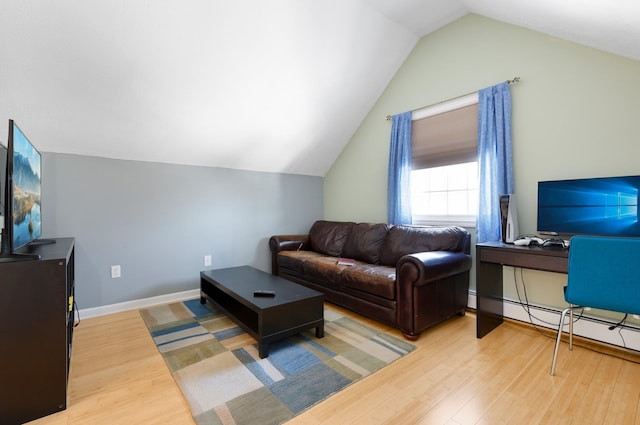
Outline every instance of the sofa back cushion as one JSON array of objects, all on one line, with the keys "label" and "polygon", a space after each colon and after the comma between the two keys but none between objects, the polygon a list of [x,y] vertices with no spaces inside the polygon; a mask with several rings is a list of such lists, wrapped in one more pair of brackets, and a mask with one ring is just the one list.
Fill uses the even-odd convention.
[{"label": "sofa back cushion", "polygon": [[388,230],[391,226],[384,224],[379,224],[359,223],[353,225],[345,244],[341,256],[362,261],[371,264],[379,264],[380,252]]},{"label": "sofa back cushion", "polygon": [[318,220],[312,226],[309,232],[309,241],[311,250],[327,255],[337,257],[341,256],[344,245],[354,223],[350,222],[338,222]]},{"label": "sofa back cushion", "polygon": [[399,225],[393,227],[387,232],[387,236],[383,244],[380,256],[380,264],[391,266],[395,266],[398,261],[402,256],[413,253],[435,251],[462,251],[468,234],[466,230],[460,227],[425,227],[403,226]]}]

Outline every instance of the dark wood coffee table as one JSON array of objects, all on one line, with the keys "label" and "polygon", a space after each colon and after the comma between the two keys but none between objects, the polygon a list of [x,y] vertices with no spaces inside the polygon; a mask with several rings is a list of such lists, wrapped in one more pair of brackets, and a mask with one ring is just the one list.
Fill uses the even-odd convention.
[{"label": "dark wood coffee table", "polygon": [[[317,339],[324,337],[324,297],[322,293],[250,267],[243,266],[201,272],[200,294],[202,305],[208,300],[223,311],[248,333],[258,341],[260,359],[268,356],[270,343],[295,334],[315,326]],[[275,297],[254,297],[254,290],[267,290],[275,292]]]}]

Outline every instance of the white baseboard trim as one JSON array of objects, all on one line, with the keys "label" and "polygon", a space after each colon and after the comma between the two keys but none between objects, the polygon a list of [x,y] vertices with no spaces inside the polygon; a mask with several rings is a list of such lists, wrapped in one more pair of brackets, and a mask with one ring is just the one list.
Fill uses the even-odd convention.
[{"label": "white baseboard trim", "polygon": [[200,296],[200,289],[194,289],[186,291],[163,295],[119,303],[104,306],[82,309],[80,309],[78,313],[81,319],[86,319],[116,313],[148,307],[156,305],[196,298]]},{"label": "white baseboard trim", "polygon": [[[608,330],[610,326],[616,323],[585,316],[574,324],[574,334],[594,340],[621,347],[625,347],[633,350],[640,351],[640,329],[628,325],[623,329]],[[186,291],[91,308],[79,309],[79,318],[85,319],[163,304],[197,298],[201,295],[199,288]],[[504,300],[504,317],[556,330],[560,319],[561,311],[547,307],[529,304],[529,309],[534,317],[533,321],[520,303],[510,300]],[[475,291],[469,291],[468,308],[477,309],[477,297]],[[564,330],[569,330],[567,325]]]},{"label": "white baseboard trim", "polygon": [[[579,336],[617,346],[634,350],[640,352],[640,329],[634,326],[627,325],[621,330],[617,328],[613,330],[609,330],[609,326],[616,325],[612,321],[588,316],[584,316],[574,323],[574,334]],[[529,304],[528,307],[534,317],[530,317],[520,302],[504,299],[504,317],[538,326],[556,330],[561,317],[561,310],[547,307]],[[477,301],[475,292],[469,291],[469,297],[468,308],[477,309]],[[568,318],[564,329],[568,332]]]}]

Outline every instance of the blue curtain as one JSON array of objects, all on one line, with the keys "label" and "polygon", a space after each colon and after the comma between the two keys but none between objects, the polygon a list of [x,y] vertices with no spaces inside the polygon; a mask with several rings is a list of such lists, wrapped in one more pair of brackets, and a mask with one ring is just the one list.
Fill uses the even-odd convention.
[{"label": "blue curtain", "polygon": [[501,224],[499,202],[500,195],[513,193],[514,188],[512,158],[511,119],[511,97],[508,83],[504,82],[498,85],[484,89],[479,91],[478,134],[479,199],[479,209],[476,228],[477,234],[477,242],[498,241],[501,237]]},{"label": "blue curtain", "polygon": [[388,212],[388,223],[393,224],[411,224],[410,191],[411,151],[411,132],[412,112],[406,112],[392,116],[391,140],[390,147],[388,182],[388,196],[387,200]]}]

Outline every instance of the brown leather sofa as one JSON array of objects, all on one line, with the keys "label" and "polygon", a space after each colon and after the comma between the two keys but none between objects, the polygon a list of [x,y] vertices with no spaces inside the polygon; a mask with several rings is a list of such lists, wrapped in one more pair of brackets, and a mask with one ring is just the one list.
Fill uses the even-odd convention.
[{"label": "brown leather sofa", "polygon": [[[412,340],[417,339],[422,331],[454,315],[464,315],[467,304],[471,262],[469,233],[461,227],[426,227],[328,221],[320,220],[313,224],[308,235],[278,235],[270,237],[269,244],[272,255],[272,273],[324,293],[327,300],[363,315],[399,328],[405,337]],[[352,259],[352,265],[341,265],[338,260]]]}]

